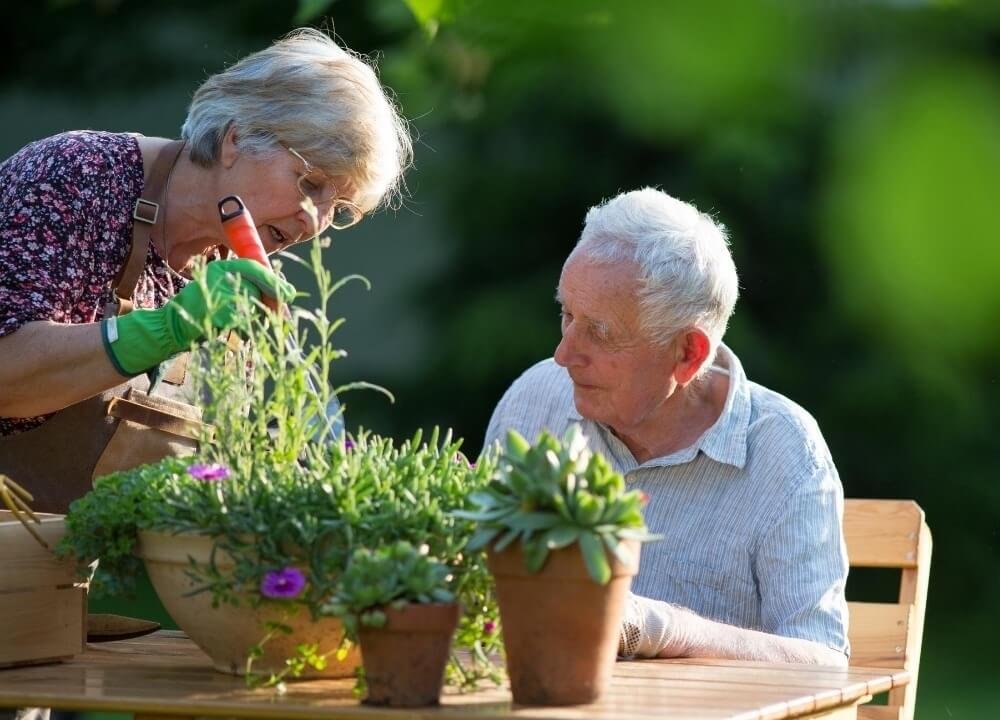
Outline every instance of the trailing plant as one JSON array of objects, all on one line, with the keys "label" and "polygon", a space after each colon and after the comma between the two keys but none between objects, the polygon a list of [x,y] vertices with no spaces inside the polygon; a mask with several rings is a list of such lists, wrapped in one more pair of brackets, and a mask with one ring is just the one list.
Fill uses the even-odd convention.
[{"label": "trailing plant", "polygon": [[467,546],[471,552],[490,546],[499,552],[517,540],[522,544],[526,569],[535,573],[542,568],[550,551],[579,543],[589,576],[597,583],[606,584],[612,576],[605,549],[624,562],[628,562],[628,548],[621,540],[650,541],[658,538],[647,531],[641,512],[646,496],[639,490],[627,491],[622,475],[613,470],[602,455],[590,451],[580,427],[574,423],[567,431],[562,442],[545,430],[532,445],[516,431],[510,430],[494,477],[486,488],[472,493],[470,499],[477,509],[456,512],[456,516],[478,522],[479,527]]},{"label": "trailing plant", "polygon": [[[449,672],[455,683],[470,685],[497,670],[480,662],[500,642],[481,618],[497,617],[484,555],[464,550],[476,524],[452,514],[465,506],[468,494],[487,485],[497,459],[489,453],[472,466],[460,452],[461,442],[435,429],[426,439],[420,431],[401,443],[360,430],[355,436],[332,433],[326,414],[335,393],[370,384],[358,383],[332,388],[328,380],[331,364],[344,353],[334,347],[331,335],[342,322],[326,319],[330,297],[347,279],[334,283],[320,260],[320,241],[314,241],[309,264],[317,280],[317,310],[293,308],[289,314],[260,312],[246,299],[238,310],[238,334],[248,341],[236,346],[226,338],[214,338],[199,349],[192,367],[206,422],[211,425],[194,457],[173,458],[97,479],[92,491],[71,505],[61,552],[74,555],[82,567],[101,558],[91,587],[95,596],[132,590],[142,562],[132,554],[140,530],[200,534],[214,538],[214,554],[227,553],[236,565],[221,570],[214,561],[188,569],[200,592],[210,592],[214,605],[267,604],[290,614],[305,612],[320,618],[352,553],[359,547],[380,547],[401,541],[424,547],[448,565],[456,595],[468,612],[456,643],[469,645],[474,660]],[[302,646],[281,675],[247,680],[275,682],[326,662],[312,647]],[[288,629],[279,621],[261,627],[261,642],[248,653],[251,664],[269,638]],[[196,273],[194,282],[204,282],[204,273]]]}]

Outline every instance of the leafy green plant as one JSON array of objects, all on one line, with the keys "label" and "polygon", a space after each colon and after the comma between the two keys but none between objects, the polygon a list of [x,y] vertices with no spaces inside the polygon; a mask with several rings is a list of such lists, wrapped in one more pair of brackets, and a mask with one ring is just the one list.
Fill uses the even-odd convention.
[{"label": "leafy green plant", "polygon": [[323,611],[341,618],[350,637],[356,640],[359,626],[382,627],[387,620],[383,610],[386,605],[399,608],[409,603],[454,603],[455,595],[449,588],[453,577],[449,567],[428,554],[429,546],[423,545],[417,548],[405,541],[399,541],[391,545],[373,551],[366,548],[358,548],[352,555],[346,569],[341,576],[334,595]]},{"label": "leafy green plant", "polygon": [[[481,617],[497,617],[485,556],[464,549],[476,525],[452,512],[465,507],[468,494],[487,485],[497,460],[488,453],[473,466],[460,452],[461,442],[435,429],[426,439],[420,431],[401,443],[365,432],[334,437],[327,432],[325,413],[333,393],[368,384],[330,387],[329,366],[343,353],[332,344],[332,335],[341,322],[325,317],[330,297],[345,281],[334,283],[321,264],[320,241],[314,242],[310,265],[317,279],[318,309],[293,308],[289,315],[255,312],[249,299],[240,311],[238,333],[251,341],[235,348],[223,337],[205,343],[192,366],[206,421],[212,425],[194,457],[173,458],[97,479],[92,491],[71,505],[61,552],[74,555],[82,569],[97,558],[101,559],[91,586],[94,595],[128,593],[142,566],[133,552],[139,531],[201,534],[214,539],[214,555],[228,554],[235,564],[222,570],[214,563],[192,564],[188,571],[200,592],[210,592],[214,605],[268,605],[280,609],[284,618],[304,611],[321,618],[352,553],[360,547],[380,547],[401,541],[424,547],[448,566],[454,591],[469,614],[461,620],[457,645],[467,642],[473,661],[450,670],[452,680],[465,686],[497,674],[492,665],[481,662],[499,643]],[[275,682],[326,662],[314,646],[302,645],[280,675],[262,678],[248,674],[248,681]],[[261,641],[248,652],[250,666],[268,639],[289,629],[283,622],[272,622],[261,628]]]},{"label": "leafy green plant", "polygon": [[605,548],[623,562],[629,562],[628,550],[621,540],[649,541],[657,538],[647,532],[641,511],[646,497],[639,491],[627,491],[623,477],[613,469],[600,454],[589,451],[579,426],[573,424],[561,442],[549,432],[542,432],[533,446],[515,430],[509,430],[495,476],[486,488],[471,493],[470,500],[478,509],[458,511],[457,517],[477,521],[480,525],[467,546],[471,552],[491,545],[499,552],[517,540],[521,542],[527,569],[534,573],[542,568],[550,551],[579,543],[590,577],[597,583],[606,584],[612,576]]}]

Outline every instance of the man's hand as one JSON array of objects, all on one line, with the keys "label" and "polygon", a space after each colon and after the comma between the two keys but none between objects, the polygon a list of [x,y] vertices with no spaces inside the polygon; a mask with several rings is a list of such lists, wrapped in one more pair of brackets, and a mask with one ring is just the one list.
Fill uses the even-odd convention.
[{"label": "man's hand", "polygon": [[635,595],[630,592],[626,598],[625,611],[621,625],[618,655],[624,658],[647,658],[656,657],[667,648],[670,639],[668,630],[672,627],[671,614],[671,606],[665,603],[660,603]]},{"label": "man's hand", "polygon": [[136,375],[189,347],[191,343],[204,337],[206,320],[215,331],[229,330],[235,323],[236,299],[240,294],[259,299],[263,293],[286,303],[294,298],[296,288],[268,268],[248,259],[215,260],[207,265],[205,281],[208,291],[207,298],[201,283],[191,282],[161,308],[152,310],[136,310],[123,316],[106,319],[102,324],[104,347],[116,370],[126,376]]}]

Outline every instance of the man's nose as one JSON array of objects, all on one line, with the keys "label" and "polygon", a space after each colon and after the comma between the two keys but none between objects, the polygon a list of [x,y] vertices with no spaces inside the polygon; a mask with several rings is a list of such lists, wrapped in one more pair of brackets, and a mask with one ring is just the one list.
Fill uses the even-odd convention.
[{"label": "man's nose", "polygon": [[554,355],[554,359],[560,366],[567,367],[577,367],[585,363],[585,358],[578,350],[574,341],[571,329],[563,332],[562,337],[555,350]]}]

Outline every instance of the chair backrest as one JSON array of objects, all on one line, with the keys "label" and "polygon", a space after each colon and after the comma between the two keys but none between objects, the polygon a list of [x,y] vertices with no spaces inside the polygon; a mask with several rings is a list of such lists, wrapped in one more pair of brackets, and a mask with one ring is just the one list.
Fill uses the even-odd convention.
[{"label": "chair backrest", "polygon": [[913,720],[932,546],[931,535],[922,510],[914,501],[897,500],[846,499],[845,503],[844,530],[850,567],[900,568],[901,577],[897,603],[849,602],[850,623],[849,636],[852,648],[851,665],[902,668],[911,672],[912,680],[906,686],[889,691],[888,706],[864,705],[859,708],[858,717],[867,720]]}]

